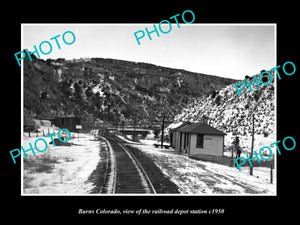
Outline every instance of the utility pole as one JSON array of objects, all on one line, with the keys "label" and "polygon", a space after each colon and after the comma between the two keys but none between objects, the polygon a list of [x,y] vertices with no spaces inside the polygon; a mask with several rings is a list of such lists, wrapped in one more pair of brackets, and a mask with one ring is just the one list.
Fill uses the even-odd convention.
[{"label": "utility pole", "polygon": [[270,182],[272,185],[273,181],[273,170],[272,172],[273,168],[273,164],[271,164],[270,169]]},{"label": "utility pole", "polygon": [[136,118],[134,118],[134,124],[133,137],[133,141],[136,141]]},{"label": "utility pole", "polygon": [[161,130],[161,148],[163,148],[164,136],[164,129],[165,117],[165,113],[163,113],[163,116]]},{"label": "utility pole", "polygon": [[[252,118],[252,134],[251,149],[251,158],[253,158],[253,154],[254,142],[254,113],[253,111]],[[250,175],[253,175],[253,168],[251,165],[250,170]]]},{"label": "utility pole", "polygon": [[115,127],[116,131],[116,135],[118,131],[118,123],[116,121],[116,129]]}]

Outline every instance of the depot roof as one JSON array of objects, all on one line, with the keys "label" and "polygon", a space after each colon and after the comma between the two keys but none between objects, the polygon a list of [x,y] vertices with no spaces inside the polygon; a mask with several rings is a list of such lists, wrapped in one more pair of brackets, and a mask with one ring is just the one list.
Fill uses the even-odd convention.
[{"label": "depot roof", "polygon": [[191,123],[187,121],[183,122],[179,122],[179,123],[173,125],[170,129],[170,131],[175,131],[185,127],[191,125]]},{"label": "depot roof", "polygon": [[227,134],[205,123],[193,123],[195,124],[188,125],[178,129],[178,131],[188,133],[199,134],[203,134],[220,135],[225,135]]}]

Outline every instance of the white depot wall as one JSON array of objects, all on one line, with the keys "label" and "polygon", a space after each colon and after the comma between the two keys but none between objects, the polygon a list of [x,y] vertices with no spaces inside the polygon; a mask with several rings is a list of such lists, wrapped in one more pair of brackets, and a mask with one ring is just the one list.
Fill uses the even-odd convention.
[{"label": "white depot wall", "polygon": [[222,156],[223,146],[223,139],[224,137],[220,135],[204,135],[203,146],[203,148],[196,148],[197,135],[192,133],[191,138],[190,155],[203,154],[214,155],[218,156]]}]

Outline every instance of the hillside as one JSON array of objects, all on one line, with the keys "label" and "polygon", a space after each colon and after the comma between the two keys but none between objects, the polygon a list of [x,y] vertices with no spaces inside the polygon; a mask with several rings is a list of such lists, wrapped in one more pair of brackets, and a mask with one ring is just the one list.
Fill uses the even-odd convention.
[{"label": "hillside", "polygon": [[[254,112],[255,118],[255,149],[259,150],[262,146],[268,146],[275,141],[275,97],[274,82],[266,86],[262,85],[260,89],[253,85],[254,91],[250,93],[249,89],[243,91],[241,97],[239,97],[235,88],[234,84],[228,85],[220,90],[208,95],[204,95],[198,98],[195,98],[193,102],[187,105],[175,118],[175,122],[184,121],[192,121],[190,122],[202,121],[206,118],[211,126],[215,127],[226,133],[225,142],[225,147],[229,148],[235,136],[239,136],[244,152],[249,152],[251,145],[252,115]],[[253,79],[251,76],[250,81]]]},{"label": "hillside", "polygon": [[36,58],[32,54],[33,62],[29,61],[27,57],[24,60],[24,117],[43,118],[53,118],[57,116],[80,116],[84,122],[86,126],[91,126],[96,119],[113,123],[111,124],[130,123],[134,121],[145,124],[150,124],[160,120],[162,113],[164,113],[171,119],[177,114],[189,103],[191,99],[210,93],[236,81],[231,79],[197,73],[194,73],[183,70],[168,68],[145,63],[141,63],[119,60],[98,58],[69,60],[61,59],[53,60],[49,59],[45,61]]}]

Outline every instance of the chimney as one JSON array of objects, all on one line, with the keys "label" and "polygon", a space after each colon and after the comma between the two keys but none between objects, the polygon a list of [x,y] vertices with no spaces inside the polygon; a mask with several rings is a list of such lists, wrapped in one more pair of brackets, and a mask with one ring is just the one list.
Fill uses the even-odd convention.
[{"label": "chimney", "polygon": [[202,118],[202,123],[205,123],[209,125],[209,117],[204,115]]}]

